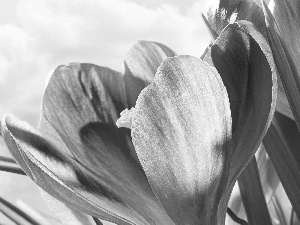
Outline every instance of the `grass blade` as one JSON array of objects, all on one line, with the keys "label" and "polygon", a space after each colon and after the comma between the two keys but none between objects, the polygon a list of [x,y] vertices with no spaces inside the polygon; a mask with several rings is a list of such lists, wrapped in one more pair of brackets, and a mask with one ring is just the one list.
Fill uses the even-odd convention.
[{"label": "grass blade", "polygon": [[218,35],[216,31],[212,26],[208,20],[202,12],[202,17],[204,22],[206,26],[210,32],[211,36],[213,40],[217,39]]},{"label": "grass blade", "polygon": [[36,221],[30,217],[30,216],[20,209],[7,201],[4,199],[0,197],[0,211],[11,220],[18,225],[42,225]]},{"label": "grass blade", "polygon": [[282,39],[280,32],[272,15],[270,11],[263,1],[263,6],[267,28],[267,33],[269,41],[277,68],[290,106],[299,130],[300,128],[300,100],[299,102],[300,96],[300,77],[297,71],[297,68],[295,64],[295,60],[292,53]]},{"label": "grass blade", "polygon": [[261,183],[265,197],[267,205],[268,205],[275,193],[280,182],[279,178],[271,161],[266,152],[265,148],[262,144],[257,152],[256,156]]},{"label": "grass blade", "polygon": [[92,217],[96,225],[103,225],[103,224],[98,218],[94,217]]},{"label": "grass blade", "polygon": [[268,154],[271,159],[279,178],[294,209],[299,219],[300,213],[300,167],[299,163],[300,155],[299,149],[300,145],[300,134],[295,123],[296,122],[281,114],[276,112],[273,119],[272,123],[263,141],[263,142]]},{"label": "grass blade", "polygon": [[12,158],[7,157],[3,156],[0,156],[0,161],[12,163],[15,163],[16,165],[16,161]]},{"label": "grass blade", "polygon": [[26,174],[19,166],[15,161],[14,159],[2,156],[0,156],[0,171],[3,171],[18,174],[22,175],[26,175]]},{"label": "grass blade", "polygon": [[57,225],[61,223],[53,217],[50,218],[50,215],[47,215],[47,218],[42,215],[41,214],[41,213],[32,208],[24,202],[22,200],[18,200],[17,199],[16,204],[20,210],[21,210],[27,214],[29,216],[35,221],[37,221],[38,224],[48,225],[52,225],[52,221],[55,225]]},{"label": "grass blade", "polygon": [[254,156],[247,166],[238,178],[238,182],[240,189],[243,202],[247,216],[249,224],[252,225],[272,225],[271,219],[269,213],[265,199],[260,179],[257,164],[255,157]]},{"label": "grass blade", "polygon": [[282,209],[279,204],[276,197],[274,196],[272,199],[272,203],[274,207],[277,217],[280,222],[281,225],[287,225],[285,221],[284,216]]}]

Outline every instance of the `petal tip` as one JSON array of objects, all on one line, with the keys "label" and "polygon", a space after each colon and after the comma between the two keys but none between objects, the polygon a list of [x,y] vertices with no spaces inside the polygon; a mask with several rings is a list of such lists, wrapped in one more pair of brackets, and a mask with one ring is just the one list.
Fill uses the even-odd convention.
[{"label": "petal tip", "polygon": [[132,116],[134,112],[134,107],[132,107],[129,111],[127,108],[120,113],[120,117],[116,122],[116,124],[118,128],[123,127],[125,127],[131,129],[132,125]]}]

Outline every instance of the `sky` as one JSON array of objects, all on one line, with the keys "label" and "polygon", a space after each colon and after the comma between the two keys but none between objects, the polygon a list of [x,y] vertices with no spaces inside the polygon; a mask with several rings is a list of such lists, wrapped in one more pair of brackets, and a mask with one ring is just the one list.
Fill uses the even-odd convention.
[{"label": "sky", "polygon": [[176,0],[161,1],[155,0],[150,1],[146,0],[127,1],[123,0],[66,0],[62,1],[56,0],[47,0],[43,1],[33,0],[0,0],[1,4],[0,11],[0,117],[4,114],[13,114],[27,121],[36,127],[38,122],[40,106],[46,78],[49,72],[54,70],[57,66],[73,62],[87,62],[108,67],[123,72],[123,60],[128,49],[138,40],[149,40],[163,43],[171,48],[178,54],[187,54],[199,57],[209,42],[209,35],[201,18],[201,13],[208,5],[206,1],[188,0],[184,1]]},{"label": "sky", "polygon": [[[57,66],[74,62],[86,62],[108,67],[123,73],[123,60],[128,49],[138,40],[148,40],[162,43],[170,47],[178,54],[193,55],[199,57],[210,42],[210,37],[201,17],[201,12],[205,13],[212,1],[204,0],[131,0],[42,0],[0,0],[0,118],[5,114],[13,114],[23,120],[29,122],[32,126],[37,127],[45,82],[47,77]],[[27,178],[0,172],[0,196],[14,202],[19,199],[38,208],[43,204],[36,194],[36,188]],[[0,155],[9,155],[1,139],[0,141]]]}]

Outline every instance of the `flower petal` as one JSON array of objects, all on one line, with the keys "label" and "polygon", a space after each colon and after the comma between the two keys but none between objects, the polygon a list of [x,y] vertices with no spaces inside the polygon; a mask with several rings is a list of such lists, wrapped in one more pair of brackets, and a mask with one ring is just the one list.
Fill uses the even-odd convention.
[{"label": "flower petal", "polygon": [[215,224],[218,198],[223,188],[222,182],[226,174],[224,174],[225,160],[230,143],[231,133],[231,121],[228,97],[224,86],[216,70],[201,60],[191,56],[179,56],[166,59],[159,68],[153,83],[143,90],[138,99],[132,119],[132,137],[138,156],[150,183],[157,197],[169,215],[176,224]]},{"label": "flower petal", "polygon": [[[66,145],[66,154],[73,156],[85,166],[90,169],[96,171],[99,169],[98,161],[102,160],[103,149],[109,149],[108,143],[117,143],[123,146],[122,150],[125,154],[134,155],[134,149],[130,140],[130,133],[124,129],[118,129],[115,124],[121,111],[127,107],[123,78],[121,74],[108,68],[98,66],[91,64],[76,64],[71,64],[67,66],[61,66],[56,69],[51,77],[43,97],[43,102],[41,120],[39,130],[44,136],[52,138],[53,133],[57,133]],[[88,145],[87,141],[92,138],[96,139],[98,146]]]},{"label": "flower petal", "polygon": [[[68,204],[77,193],[84,196],[84,201],[88,201],[97,206],[94,211],[84,212],[94,216],[97,208],[121,217],[118,222],[125,218],[123,223],[152,224],[172,224],[170,219],[162,208],[152,192],[142,168],[134,158],[135,152],[130,137],[130,131],[124,129],[118,129],[115,124],[120,112],[126,107],[126,99],[122,75],[110,69],[89,64],[70,64],[72,65],[59,67],[51,77],[45,92],[43,100],[43,108],[39,130],[45,140],[55,146],[50,152],[39,147],[38,141],[34,142],[34,134],[24,141],[24,145],[33,147],[29,149],[16,149],[10,151],[27,151],[30,155],[32,151],[37,152],[33,159],[26,155],[26,162],[30,163],[29,168],[37,167],[32,177],[39,176],[44,173],[36,164],[38,160],[46,172],[53,175],[47,180],[50,184],[57,181],[51,179],[54,175],[68,189],[75,190],[68,194],[69,200],[64,196],[56,197]],[[18,131],[19,136],[8,127],[10,134],[15,141],[21,141],[25,133],[22,126]],[[51,195],[53,185],[47,185],[41,180],[37,183]],[[97,217],[114,222],[112,219],[99,214]],[[51,154],[59,155],[62,160],[58,162],[57,158],[53,158]],[[79,206],[73,200],[73,207],[77,208],[85,206]],[[17,161],[25,161],[20,156]],[[63,170],[66,175],[61,175]],[[78,204],[85,205],[79,201]],[[27,165],[23,163],[24,168]]]},{"label": "flower petal", "polygon": [[260,143],[270,124],[274,111],[276,96],[277,85],[276,76],[276,71],[270,48],[267,42],[251,23],[246,21],[240,21],[239,24],[235,24],[229,25],[211,48],[211,50],[207,55],[204,60],[214,65],[219,72],[227,89],[229,97],[231,108],[233,124],[233,139],[235,143],[235,147],[232,156],[232,165],[235,165],[231,175],[232,177],[236,177],[241,171],[241,166],[245,167],[246,163],[250,161],[253,155],[258,148]]},{"label": "flower petal", "polygon": [[[204,60],[215,66],[222,78],[228,92],[232,114],[233,134],[233,141],[234,147],[228,159],[231,165],[230,176],[228,182],[228,187],[226,195],[222,201],[220,208],[220,213],[224,211],[223,209],[227,204],[231,190],[237,177],[249,162],[258,148],[271,122],[275,108],[277,87],[276,74],[276,70],[269,45],[264,38],[250,22],[244,21],[239,21],[239,24],[232,24],[227,26],[213,45]],[[225,215],[219,217],[224,219]]]},{"label": "flower petal", "polygon": [[[110,213],[100,208],[86,199],[84,195],[84,189],[82,189],[82,193],[77,192],[78,187],[75,186],[75,190],[66,184],[62,179],[63,178],[71,184],[78,179],[86,175],[81,174],[80,168],[75,168],[76,164],[72,158],[67,159],[48,141],[42,137],[32,128],[27,124],[11,116],[7,116],[3,118],[2,131],[4,139],[9,149],[14,157],[29,177],[47,192],[56,198],[65,202],[87,213],[100,216],[108,220],[118,222],[125,224],[131,224],[121,218]],[[47,168],[44,164],[43,163],[47,164]]]},{"label": "flower petal", "polygon": [[63,225],[95,225],[91,216],[89,216],[74,208],[72,208],[48,194],[47,192],[43,191],[43,189],[39,188],[39,192],[45,201],[51,212],[53,214],[58,218]]},{"label": "flower petal", "polygon": [[[66,148],[62,143],[58,146],[48,139],[43,137],[27,124],[9,116],[4,118],[3,129],[4,139],[12,154],[29,177],[43,189],[48,193],[59,200],[87,214],[112,222],[119,224],[171,224],[170,219],[164,212],[151,192],[145,186],[144,175],[139,171],[139,167],[134,166],[135,162],[117,153],[115,148],[110,149],[115,157],[115,161],[111,165],[109,160],[106,161],[108,167],[100,166],[98,174],[83,165],[79,161],[74,158],[67,156],[61,149]],[[108,158],[103,156],[104,160]],[[114,174],[110,173],[113,170]]]},{"label": "flower petal", "polygon": [[126,56],[124,61],[125,71],[124,78],[128,103],[129,108],[134,107],[139,94],[144,88],[152,82],[157,69],[164,59],[168,57],[172,57],[176,55],[176,53],[168,47],[162,44],[156,42],[144,41],[139,41],[130,49]]},{"label": "flower petal", "polygon": [[[254,0],[249,0],[243,1],[239,0],[235,1],[229,0],[221,0],[220,2],[219,9],[214,16],[215,20],[219,17],[217,13],[221,10],[225,10],[225,17],[228,18],[235,13],[237,13],[236,20],[246,20],[252,22],[259,30],[265,38],[267,38],[267,34],[264,15],[262,8],[258,6]],[[276,110],[293,119],[294,119],[293,115],[290,108],[286,95],[279,77],[278,78],[278,93],[276,106]],[[289,4],[284,1],[278,1],[279,3],[275,5],[275,11],[276,17],[279,17],[280,22],[284,29],[290,29],[283,24],[293,24],[294,21],[290,23],[281,21],[286,21],[286,17],[290,17],[292,15],[280,15],[285,13],[289,14],[290,10],[281,10],[284,8]],[[292,33],[287,31],[284,33],[290,38],[298,35],[289,35]],[[291,4],[297,4],[295,1]],[[281,5],[285,6],[283,7],[277,7]],[[289,7],[294,9],[298,7]],[[291,38],[295,41],[297,39]],[[277,66],[283,63],[281,62]],[[280,17],[284,17],[283,19]]]}]

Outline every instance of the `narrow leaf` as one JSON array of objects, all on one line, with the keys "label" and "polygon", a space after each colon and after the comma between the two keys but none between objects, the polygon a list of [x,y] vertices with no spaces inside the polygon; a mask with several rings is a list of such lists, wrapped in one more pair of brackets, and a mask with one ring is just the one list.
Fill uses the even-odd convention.
[{"label": "narrow leaf", "polygon": [[96,225],[103,225],[103,224],[98,218],[94,217],[93,218],[93,219]]},{"label": "narrow leaf", "polygon": [[265,199],[260,179],[257,164],[255,157],[252,158],[252,159],[244,170],[239,177],[238,180],[242,198],[247,216],[249,224],[252,225],[272,225],[270,216]]},{"label": "narrow leaf", "polygon": [[26,175],[26,174],[19,166],[15,161],[14,159],[2,156],[0,156],[0,171],[3,171],[18,174],[22,175]]},{"label": "narrow leaf", "polygon": [[10,203],[4,199],[0,197],[0,211],[11,220],[18,225],[42,225],[36,221],[26,213],[17,207]]},{"label": "narrow leaf", "polygon": [[265,150],[265,148],[262,143],[261,146],[257,155],[256,154],[256,158],[258,166],[259,174],[264,193],[266,200],[267,206],[276,192],[277,188],[280,183],[280,181],[272,162],[268,156]]},{"label": "narrow leaf", "polygon": [[12,158],[7,157],[3,156],[0,156],[0,161],[12,163],[16,164],[16,161]]},{"label": "narrow leaf", "polygon": [[276,111],[277,111],[286,116],[294,120],[295,120],[291,109],[285,92],[281,81],[279,76],[278,79],[278,93],[276,105]]},{"label": "narrow leaf", "polygon": [[287,225],[285,221],[284,214],[279,202],[275,195],[272,199],[272,203],[274,207],[277,218],[280,222],[280,225]]},{"label": "narrow leaf", "polygon": [[[223,11],[221,9],[211,7],[206,14],[205,21],[206,25],[210,31],[213,39],[214,40],[219,36],[222,31],[229,23],[229,19],[226,18]],[[202,16],[204,20],[204,15],[202,15]]]},{"label": "narrow leaf", "polygon": [[300,73],[300,42],[299,38],[295,38],[300,36],[300,0],[274,0],[273,16],[274,16],[277,25],[280,32],[280,40],[284,43],[283,47],[287,49],[292,60],[293,60],[299,75]]},{"label": "narrow leaf", "polygon": [[218,34],[212,26],[208,20],[202,12],[202,17],[204,22],[206,26],[210,32],[211,36],[213,40],[217,39],[218,35]]},{"label": "narrow leaf", "polygon": [[290,119],[279,113],[276,113],[273,119],[273,121],[263,141],[265,147],[269,156],[270,157],[278,175],[283,186],[291,202],[298,217],[299,217],[300,213],[300,167],[299,160],[300,134],[294,121]]},{"label": "narrow leaf", "polygon": [[263,1],[263,6],[267,28],[267,33],[269,41],[273,54],[274,58],[278,71],[280,77],[291,108],[297,124],[299,130],[300,128],[300,100],[299,102],[300,96],[300,77],[298,73],[294,58],[290,50],[282,39],[281,36],[282,36],[270,11]]},{"label": "narrow leaf", "polygon": [[[260,147],[257,151],[255,155],[256,156],[258,171],[259,169],[259,175],[260,179],[267,205],[271,202],[272,198],[275,194],[278,186],[280,182],[279,178],[271,161],[267,154],[263,145],[262,143]],[[235,193],[234,197],[231,201],[230,205],[231,209],[235,211],[241,218],[245,218],[246,216],[240,193],[240,192],[236,193]],[[231,195],[232,199],[233,195]]]},{"label": "narrow leaf", "polygon": [[60,223],[54,218],[52,216],[50,220],[49,216],[50,218],[49,214],[47,218],[46,218],[43,216],[37,211],[28,205],[24,202],[22,200],[18,199],[16,203],[16,204],[19,208],[20,209],[24,212],[29,216],[40,224],[45,225],[54,225],[50,222],[55,222],[56,224]]}]

